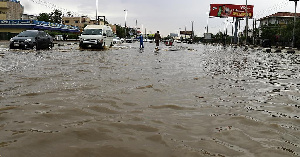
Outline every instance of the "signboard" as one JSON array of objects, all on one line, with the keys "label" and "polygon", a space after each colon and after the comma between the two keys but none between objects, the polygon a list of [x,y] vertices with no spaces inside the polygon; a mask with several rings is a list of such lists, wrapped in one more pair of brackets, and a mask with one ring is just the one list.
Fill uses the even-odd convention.
[{"label": "signboard", "polygon": [[251,18],[253,17],[253,10],[254,6],[252,5],[248,5],[247,7],[247,13],[246,11],[246,5],[242,5],[224,4],[211,4],[210,7],[210,12],[209,16],[218,17],[238,17],[242,18],[247,16],[247,14],[248,12],[248,17]]},{"label": "signboard", "polygon": [[180,34],[183,35],[192,35],[192,31],[180,31]]},{"label": "signboard", "polygon": [[52,23],[43,21],[29,20],[0,20],[0,27],[2,28],[7,27],[14,28],[18,27],[23,28],[28,28],[28,27],[36,29],[57,30],[64,31],[79,32],[79,28],[75,26],[68,25],[64,25],[56,23]]},{"label": "signboard", "polygon": [[204,33],[204,39],[209,40],[213,39],[212,38],[212,33]]}]

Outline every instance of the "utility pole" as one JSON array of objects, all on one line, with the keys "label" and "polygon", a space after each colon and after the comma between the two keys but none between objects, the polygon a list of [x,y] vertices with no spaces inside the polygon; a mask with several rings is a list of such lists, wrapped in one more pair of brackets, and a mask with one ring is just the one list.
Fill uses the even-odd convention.
[{"label": "utility pole", "polygon": [[255,45],[255,34],[254,36],[255,28],[255,19],[253,17],[253,28],[252,35],[253,45]]},{"label": "utility pole", "polygon": [[292,47],[295,47],[295,32],[296,22],[296,18],[297,14],[296,11],[297,5],[297,1],[300,1],[298,0],[288,0],[290,1],[294,1],[295,3],[295,9],[294,22],[293,35]]},{"label": "utility pole", "polygon": [[186,25],[185,27],[185,42],[186,40]]},{"label": "utility pole", "polygon": [[181,32],[181,28],[179,28],[179,32],[180,42],[182,39]]},{"label": "utility pole", "polygon": [[192,37],[192,42],[194,42],[194,34],[193,25],[194,21],[190,21],[192,22],[192,32],[191,39]]},{"label": "utility pole", "polygon": [[145,27],[145,39],[147,39],[147,32]]},{"label": "utility pole", "polygon": [[98,0],[96,0],[96,21],[99,26],[98,15]]},{"label": "utility pole", "polygon": [[138,21],[136,19],[136,23],[135,32],[137,38],[137,25]]},{"label": "utility pole", "polygon": [[247,0],[246,1],[246,40],[245,45],[247,45],[248,31],[248,5]]}]

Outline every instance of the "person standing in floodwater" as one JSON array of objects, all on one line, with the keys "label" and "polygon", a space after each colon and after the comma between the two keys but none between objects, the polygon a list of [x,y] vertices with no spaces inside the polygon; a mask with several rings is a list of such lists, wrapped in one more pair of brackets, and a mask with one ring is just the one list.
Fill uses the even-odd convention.
[{"label": "person standing in floodwater", "polygon": [[144,47],[143,42],[143,38],[142,33],[139,38],[140,42],[140,49],[143,49]]},{"label": "person standing in floodwater", "polygon": [[159,33],[159,32],[158,30],[156,34],[155,32],[154,40],[155,38],[156,48],[157,50],[159,46],[159,44],[161,37]]}]

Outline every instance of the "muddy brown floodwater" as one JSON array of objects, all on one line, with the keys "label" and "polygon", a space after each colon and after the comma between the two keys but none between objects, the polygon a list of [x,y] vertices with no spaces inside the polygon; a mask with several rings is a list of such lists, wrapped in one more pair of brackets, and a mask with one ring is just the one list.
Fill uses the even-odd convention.
[{"label": "muddy brown floodwater", "polygon": [[182,44],[172,48],[161,46],[161,50],[157,53],[153,52],[155,44],[145,43],[146,48],[142,53],[138,48],[138,43],[127,44],[105,51],[78,50],[78,44],[66,44],[62,46],[56,46],[51,50],[34,52],[30,50],[9,50],[3,44],[1,48],[0,68],[0,157],[139,157],[208,157],[212,156],[225,157],[288,157],[300,155],[300,54],[272,53],[267,53],[250,49],[245,51],[241,48],[235,48],[199,44],[191,45]]}]

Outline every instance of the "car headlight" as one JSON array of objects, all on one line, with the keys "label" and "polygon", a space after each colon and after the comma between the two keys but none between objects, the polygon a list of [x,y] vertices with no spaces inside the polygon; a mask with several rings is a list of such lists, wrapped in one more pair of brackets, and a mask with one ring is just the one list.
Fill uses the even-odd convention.
[{"label": "car headlight", "polygon": [[31,42],[33,40],[30,39],[26,39],[25,42]]},{"label": "car headlight", "polygon": [[14,42],[14,41],[11,37],[10,42]]}]

